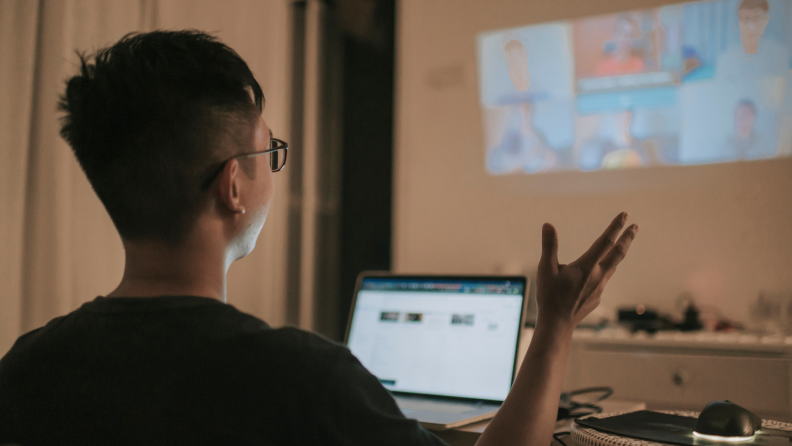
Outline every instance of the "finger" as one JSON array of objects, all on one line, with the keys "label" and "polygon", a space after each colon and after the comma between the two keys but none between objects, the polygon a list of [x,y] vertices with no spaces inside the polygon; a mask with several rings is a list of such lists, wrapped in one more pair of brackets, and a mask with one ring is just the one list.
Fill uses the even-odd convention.
[{"label": "finger", "polygon": [[558,270],[558,262],[557,258],[558,246],[558,239],[556,229],[549,223],[544,223],[542,230],[542,254],[539,267],[553,274],[557,274]]},{"label": "finger", "polygon": [[629,216],[627,212],[622,212],[614,218],[614,219],[608,227],[603,233],[593,244],[586,253],[581,256],[581,260],[589,261],[592,266],[602,259],[602,258],[616,243],[619,234]]},{"label": "finger", "polygon": [[600,263],[600,266],[603,272],[603,276],[607,279],[614,273],[618,265],[625,257],[629,248],[639,229],[638,225],[634,224],[627,228],[616,243],[605,256]]}]

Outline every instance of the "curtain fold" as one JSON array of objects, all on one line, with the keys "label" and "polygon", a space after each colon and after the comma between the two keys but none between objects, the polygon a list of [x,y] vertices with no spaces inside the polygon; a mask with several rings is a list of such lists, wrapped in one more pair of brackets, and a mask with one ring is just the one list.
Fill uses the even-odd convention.
[{"label": "curtain fold", "polygon": [[22,329],[22,272],[25,195],[25,185],[27,181],[27,165],[33,90],[33,78],[35,59],[36,35],[38,20],[38,1],[0,0],[0,286],[0,353],[8,350]]},{"label": "curtain fold", "polygon": [[[289,4],[284,1],[229,0],[222,2],[206,0],[40,0],[0,0],[0,285],[0,357],[21,333],[36,328],[115,288],[122,276],[124,261],[122,245],[110,219],[78,165],[68,145],[59,137],[58,98],[65,88],[64,80],[78,71],[77,49],[89,53],[113,43],[131,31],[192,28],[210,32],[235,49],[248,63],[265,91],[267,104],[264,115],[275,135],[289,140]],[[276,176],[276,198],[254,254],[232,266],[229,276],[228,302],[277,326],[285,323],[285,280],[286,224],[288,168]]]},{"label": "curtain fold", "polygon": [[120,0],[43,0],[41,4],[37,37],[32,120],[30,126],[29,160],[26,193],[23,274],[23,302],[22,329],[26,331],[41,326],[53,318],[67,313],[81,304],[113,289],[120,279],[123,271],[123,251],[120,240],[110,220],[81,170],[69,147],[58,134],[60,128],[56,103],[64,88],[64,80],[75,72],[79,65],[75,50],[92,51],[111,43],[139,26],[139,3]]}]

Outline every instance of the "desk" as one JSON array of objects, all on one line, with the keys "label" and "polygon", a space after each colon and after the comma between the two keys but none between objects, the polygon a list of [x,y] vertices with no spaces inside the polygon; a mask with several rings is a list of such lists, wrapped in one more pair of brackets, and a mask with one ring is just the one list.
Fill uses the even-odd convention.
[{"label": "desk", "polygon": [[[577,446],[582,444],[594,446],[669,446],[668,444],[648,440],[644,440],[607,433],[590,428],[575,424],[572,433],[570,440]],[[762,420],[762,427],[792,432],[792,424],[770,420]],[[687,417],[696,418],[699,416],[699,412],[681,411],[662,411],[668,413]],[[784,439],[777,444],[788,444],[788,440]],[[606,416],[604,413],[592,416],[599,418]],[[742,444],[754,444],[753,440]],[[765,442],[763,444],[774,444]]]},{"label": "desk", "polygon": [[650,410],[672,410],[701,411],[709,401],[722,400],[735,401],[764,419],[792,422],[792,337],[764,336],[743,333],[675,332],[659,332],[653,336],[642,332],[632,333],[619,329],[598,330],[575,329],[572,348],[562,389],[575,389],[596,386],[608,386],[614,388],[614,395],[622,399],[645,402]]},{"label": "desk", "polygon": [[[435,434],[451,446],[473,446],[481,434],[488,425],[490,420],[487,420],[456,428],[443,431],[434,431]],[[646,409],[645,403],[607,399],[599,404],[603,409],[603,413],[627,412]],[[571,420],[564,420],[557,423],[555,432],[570,432]],[[571,436],[570,441],[564,440],[568,446],[571,446]]]}]

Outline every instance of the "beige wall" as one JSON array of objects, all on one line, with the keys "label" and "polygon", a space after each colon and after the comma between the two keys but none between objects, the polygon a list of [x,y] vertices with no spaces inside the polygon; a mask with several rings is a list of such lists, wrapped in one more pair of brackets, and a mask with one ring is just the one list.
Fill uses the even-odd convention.
[{"label": "beige wall", "polygon": [[626,210],[642,228],[625,262],[609,284],[602,301],[606,309],[625,303],[646,303],[670,311],[681,292],[691,292],[700,303],[715,305],[728,317],[747,321],[749,304],[762,291],[792,291],[792,159],[700,166],[672,167],[630,171],[495,177],[485,173],[482,119],[479,105],[475,39],[478,32],[535,23],[654,6],[672,2],[657,0],[541,0],[405,0],[399,3],[398,19],[394,245],[394,270],[405,272],[481,273],[533,271],[540,255],[540,232],[543,221],[555,223],[560,237],[559,261],[568,263],[582,253],[619,211]]}]

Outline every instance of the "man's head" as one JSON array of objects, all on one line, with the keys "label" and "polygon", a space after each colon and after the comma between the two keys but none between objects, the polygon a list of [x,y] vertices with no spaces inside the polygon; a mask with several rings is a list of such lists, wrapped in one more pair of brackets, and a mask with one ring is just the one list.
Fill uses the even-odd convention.
[{"label": "man's head", "polygon": [[[193,31],[166,32],[159,31],[146,34],[130,34],[111,47],[99,51],[92,57],[81,56],[80,73],[67,81],[67,87],[59,106],[64,112],[61,134],[68,141],[85,173],[125,242],[158,241],[176,245],[183,241],[193,228],[200,214],[206,210],[212,189],[201,186],[231,156],[268,148],[270,132],[259,115],[264,101],[262,91],[245,62],[230,48],[208,35]],[[255,160],[234,161],[249,179],[256,174]],[[271,191],[263,199],[268,209]]]},{"label": "man's head", "polygon": [[510,39],[504,46],[504,52],[506,59],[510,79],[514,87],[520,91],[526,91],[530,85],[530,76],[528,70],[528,63],[527,52],[523,44],[519,41],[515,39]]},{"label": "man's head", "polygon": [[624,17],[619,17],[616,23],[613,39],[615,44],[614,55],[618,60],[626,60],[632,56],[633,48],[633,36],[635,28],[631,20],[626,16]]},{"label": "man's head", "polygon": [[767,0],[743,0],[740,4],[738,10],[738,19],[741,41],[746,54],[755,54],[757,50],[760,39],[764,32],[769,21],[769,4]]}]

